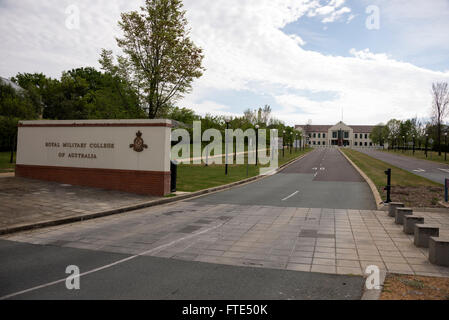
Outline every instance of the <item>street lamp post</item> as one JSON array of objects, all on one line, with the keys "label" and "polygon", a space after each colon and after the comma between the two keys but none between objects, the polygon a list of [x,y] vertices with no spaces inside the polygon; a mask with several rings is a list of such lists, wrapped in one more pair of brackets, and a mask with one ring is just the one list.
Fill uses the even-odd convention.
[{"label": "street lamp post", "polygon": [[295,139],[295,152],[299,151],[298,150],[298,140],[299,142],[298,138],[298,134],[296,134]]},{"label": "street lamp post", "polygon": [[283,130],[283,159],[285,156],[285,136],[286,132],[287,131]]},{"label": "street lamp post", "polygon": [[447,161],[447,137],[448,133],[447,132],[443,135],[445,135],[445,161]]},{"label": "street lamp post", "polygon": [[413,136],[413,156],[415,153],[415,146],[416,136]]},{"label": "street lamp post", "polygon": [[428,156],[428,151],[427,153],[428,145],[428,139],[429,135],[427,134],[426,133],[426,138],[425,151],[426,159]]},{"label": "street lamp post", "polygon": [[256,166],[258,166],[258,142],[259,136],[258,134],[260,126],[258,125],[255,126],[256,130]]},{"label": "street lamp post", "polygon": [[225,175],[228,175],[228,142],[229,144],[228,137],[228,133],[230,120],[228,119],[226,119],[226,124],[225,141],[225,150],[226,148],[225,154],[226,152],[225,159]]},{"label": "street lamp post", "polygon": [[290,146],[290,154],[292,154],[293,144],[293,137],[294,133],[292,131],[291,136],[291,140],[289,144]]},{"label": "street lamp post", "polygon": [[407,137],[403,136],[403,154],[405,152],[406,146],[406,138]]}]

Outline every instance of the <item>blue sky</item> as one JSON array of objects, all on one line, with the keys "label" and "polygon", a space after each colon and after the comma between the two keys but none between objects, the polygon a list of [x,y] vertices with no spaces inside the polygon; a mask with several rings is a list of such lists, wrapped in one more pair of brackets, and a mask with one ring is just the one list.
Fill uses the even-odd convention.
[{"label": "blue sky", "polygon": [[[272,105],[274,116],[290,125],[301,124],[311,120],[315,124],[330,124],[338,122],[344,109],[344,120],[351,124],[374,124],[387,121],[392,118],[428,117],[431,103],[430,88],[433,81],[449,81],[449,0],[264,0],[184,0],[193,41],[204,49],[206,73],[194,83],[193,92],[177,102],[179,106],[192,108],[199,113],[241,115],[245,109]],[[117,24],[121,12],[138,9],[143,1],[111,0],[20,0],[0,0],[0,76],[12,77],[18,72],[41,72],[58,78],[62,71],[77,67],[90,66],[98,67],[98,58],[102,48],[108,48],[119,54],[114,38],[120,34]],[[376,6],[380,13],[380,29],[368,30],[365,23],[369,15],[365,11],[368,6]],[[67,8],[75,5],[80,23],[78,28],[67,28]]]}]

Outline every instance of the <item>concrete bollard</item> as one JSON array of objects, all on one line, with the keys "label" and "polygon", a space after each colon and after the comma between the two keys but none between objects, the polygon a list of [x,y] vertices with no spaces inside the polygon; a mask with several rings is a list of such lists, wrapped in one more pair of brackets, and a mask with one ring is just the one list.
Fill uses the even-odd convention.
[{"label": "concrete bollard", "polygon": [[414,234],[415,226],[415,224],[424,224],[424,217],[415,216],[411,215],[405,215],[403,218],[404,223],[403,225],[403,229],[404,233],[409,235]]},{"label": "concrete bollard", "polygon": [[388,216],[393,217],[395,217],[396,212],[396,208],[401,208],[405,207],[404,203],[396,202],[391,202],[390,204],[389,202],[389,207]]},{"label": "concrete bollard", "polygon": [[429,237],[429,261],[433,264],[440,266],[444,266],[449,267],[449,238]]},{"label": "concrete bollard", "polygon": [[413,210],[410,208],[398,208],[396,209],[395,222],[396,224],[403,225],[404,223],[404,216],[409,215],[413,215]]},{"label": "concrete bollard", "polygon": [[415,246],[419,247],[428,248],[429,246],[429,241],[430,237],[438,237],[439,235],[439,228],[435,226],[423,224],[415,224],[414,238],[414,242]]}]

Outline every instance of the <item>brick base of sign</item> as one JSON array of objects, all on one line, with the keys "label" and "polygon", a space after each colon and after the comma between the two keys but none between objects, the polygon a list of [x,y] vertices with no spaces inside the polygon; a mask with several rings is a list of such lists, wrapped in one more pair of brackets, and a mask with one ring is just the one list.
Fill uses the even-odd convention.
[{"label": "brick base of sign", "polygon": [[92,187],[146,195],[159,196],[164,196],[170,194],[170,184],[171,172],[165,172],[134,171],[126,170],[96,169],[84,168],[62,167],[36,166],[23,165],[16,165],[15,173],[16,177],[35,179],[56,182],[80,186]]}]

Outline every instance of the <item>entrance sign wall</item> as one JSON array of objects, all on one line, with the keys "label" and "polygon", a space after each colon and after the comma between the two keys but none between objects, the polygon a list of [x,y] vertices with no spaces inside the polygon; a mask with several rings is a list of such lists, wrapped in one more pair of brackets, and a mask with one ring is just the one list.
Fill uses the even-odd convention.
[{"label": "entrance sign wall", "polygon": [[163,196],[170,193],[170,172],[171,120],[88,120],[86,121],[21,121],[19,125],[16,176],[21,177],[51,181],[74,185],[94,187],[150,195]]}]

